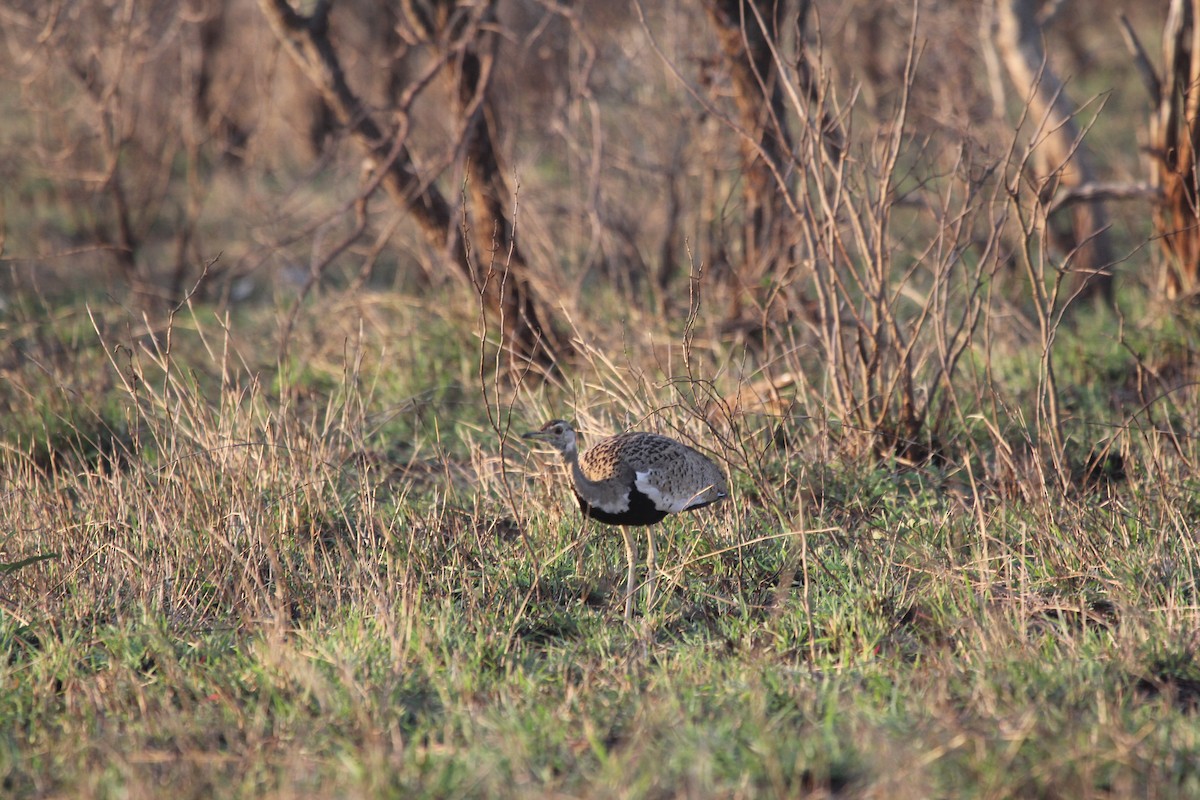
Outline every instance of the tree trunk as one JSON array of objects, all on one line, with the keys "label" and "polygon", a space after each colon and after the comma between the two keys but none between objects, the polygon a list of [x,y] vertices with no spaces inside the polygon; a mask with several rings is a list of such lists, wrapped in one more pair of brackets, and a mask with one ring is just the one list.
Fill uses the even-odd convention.
[{"label": "tree trunk", "polygon": [[[488,236],[495,230],[496,242],[505,250],[489,262],[487,270],[474,267],[456,227],[451,207],[431,181],[424,181],[416,170],[407,146],[392,132],[386,133],[350,88],[328,35],[328,17],[333,3],[319,0],[310,16],[298,15],[287,0],[259,0],[261,8],[275,33],[294,60],[322,94],[323,99],[373,163],[373,169],[383,169],[379,182],[392,200],[411,214],[433,248],[444,252],[449,262],[481,292],[486,313],[502,320],[503,345],[521,358],[552,361],[557,338],[548,336],[541,319],[551,316],[529,286],[526,263],[515,255],[508,259],[508,249],[512,242],[512,231],[498,201],[481,223],[489,226]],[[481,170],[483,184],[494,184],[488,173],[500,174],[489,137],[484,134],[485,143],[468,149],[470,157],[489,162]],[[492,223],[503,224],[503,230],[490,227]],[[476,125],[467,123],[468,136]]]},{"label": "tree trunk", "polygon": [[778,37],[775,3],[767,0],[706,0],[705,8],[717,32],[724,59],[730,73],[742,134],[741,141],[744,187],[743,253],[740,265],[734,267],[730,317],[734,322],[745,315],[745,306],[750,304],[758,317],[765,318],[774,310],[768,307],[770,292],[763,292],[768,277],[783,273],[793,260],[793,247],[789,232],[787,208],[780,195],[792,145],[786,121],[786,103],[772,48]]},{"label": "tree trunk", "polygon": [[[1043,139],[1037,148],[1039,182],[1048,178],[1045,199],[1052,197],[1055,185],[1073,188],[1096,181],[1092,158],[1074,116],[1074,111],[1061,82],[1049,67],[1042,43],[1042,32],[1036,18],[1037,0],[997,0],[995,39],[1012,83],[1029,101],[1031,118],[1041,123],[1035,135]],[[1078,296],[1112,302],[1112,277],[1108,271],[1113,264],[1112,247],[1108,231],[1108,218],[1102,203],[1093,201],[1073,204],[1070,208],[1071,224],[1069,231],[1062,232],[1057,244],[1064,253],[1073,253],[1069,266],[1074,276],[1072,288]]]},{"label": "tree trunk", "polygon": [[489,3],[469,31],[456,30],[452,39],[465,42],[459,55],[451,60],[459,115],[463,125],[463,148],[467,177],[466,186],[471,202],[471,224],[469,228],[475,242],[472,278],[477,290],[486,298],[486,308],[499,315],[505,341],[522,357],[531,358],[541,350],[563,355],[568,345],[543,320],[539,307],[543,306],[531,281],[531,270],[514,237],[514,226],[506,210],[515,196],[504,176],[497,146],[497,118],[489,93],[497,39],[494,3]]},{"label": "tree trunk", "polygon": [[1200,290],[1200,190],[1196,159],[1200,135],[1200,28],[1200,0],[1172,0],[1163,36],[1164,75],[1162,81],[1153,86],[1155,107],[1150,122],[1151,183],[1162,191],[1162,201],[1155,207],[1154,228],[1165,258],[1159,289],[1167,299],[1195,296]]}]

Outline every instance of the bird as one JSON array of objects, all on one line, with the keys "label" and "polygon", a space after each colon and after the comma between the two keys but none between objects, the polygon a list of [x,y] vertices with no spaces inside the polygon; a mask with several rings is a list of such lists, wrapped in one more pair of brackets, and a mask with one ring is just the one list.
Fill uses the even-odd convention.
[{"label": "bird", "polygon": [[[524,433],[521,438],[546,443],[560,453],[570,478],[574,495],[584,516],[621,528],[628,562],[624,617],[631,620],[636,587],[636,548],[629,526],[650,526],[661,522],[667,515],[698,509],[727,499],[728,491],[725,475],[711,459],[691,447],[668,437],[653,433],[634,431],[603,438],[581,455],[578,450],[578,436],[571,424],[563,419],[553,419],[537,430]],[[652,601],[656,576],[654,534],[648,530],[647,579],[647,605]]]}]

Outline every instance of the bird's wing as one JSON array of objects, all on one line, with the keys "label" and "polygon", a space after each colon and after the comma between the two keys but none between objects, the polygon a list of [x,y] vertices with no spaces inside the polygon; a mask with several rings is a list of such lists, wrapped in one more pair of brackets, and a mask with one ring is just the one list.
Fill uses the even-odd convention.
[{"label": "bird's wing", "polygon": [[670,513],[677,513],[686,509],[689,504],[689,498],[677,498],[665,496],[658,483],[654,469],[648,469],[643,471],[635,471],[635,487],[649,498],[658,510]]},{"label": "bird's wing", "polygon": [[725,496],[725,492],[719,492],[717,497],[706,497],[712,486],[705,486],[693,494],[665,492],[661,480],[662,474],[653,469],[635,471],[635,487],[650,499],[658,510],[670,513],[678,513],[693,508],[707,505]]}]

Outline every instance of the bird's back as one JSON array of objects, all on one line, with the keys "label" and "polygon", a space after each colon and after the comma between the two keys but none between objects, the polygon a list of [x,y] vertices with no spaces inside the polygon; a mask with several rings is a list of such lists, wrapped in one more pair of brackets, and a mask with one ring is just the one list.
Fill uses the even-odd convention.
[{"label": "bird's back", "polygon": [[630,432],[601,440],[580,457],[580,468],[590,480],[609,482],[614,487],[627,492],[640,491],[662,512],[673,513],[709,504],[724,498],[727,492],[724,474],[712,461],[696,450],[672,439],[657,434],[642,432]]}]

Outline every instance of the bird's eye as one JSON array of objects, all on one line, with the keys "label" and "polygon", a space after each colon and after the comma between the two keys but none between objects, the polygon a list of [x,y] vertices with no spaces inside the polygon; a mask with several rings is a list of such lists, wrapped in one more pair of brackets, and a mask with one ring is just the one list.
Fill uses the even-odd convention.
[{"label": "bird's eye", "polygon": [[562,426],[555,426],[554,431],[555,435],[560,435],[564,432]]}]

